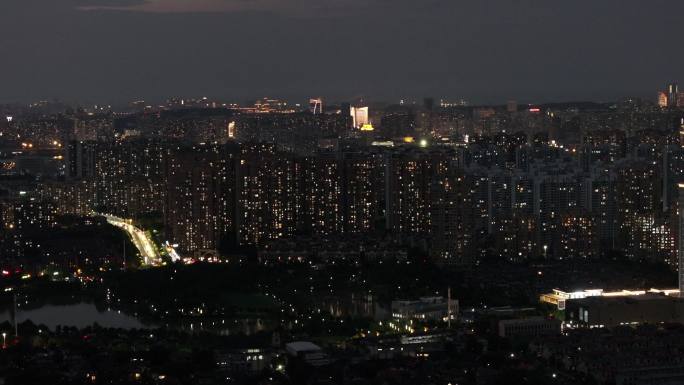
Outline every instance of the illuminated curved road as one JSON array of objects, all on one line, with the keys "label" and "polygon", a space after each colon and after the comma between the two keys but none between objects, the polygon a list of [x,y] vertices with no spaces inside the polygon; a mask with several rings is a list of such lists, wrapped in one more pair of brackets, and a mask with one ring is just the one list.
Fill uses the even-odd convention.
[{"label": "illuminated curved road", "polygon": [[132,225],[130,220],[121,218],[107,214],[96,214],[106,218],[107,222],[126,231],[132,242],[136,247],[142,257],[143,266],[160,266],[162,262],[160,254],[152,241],[144,231]]}]

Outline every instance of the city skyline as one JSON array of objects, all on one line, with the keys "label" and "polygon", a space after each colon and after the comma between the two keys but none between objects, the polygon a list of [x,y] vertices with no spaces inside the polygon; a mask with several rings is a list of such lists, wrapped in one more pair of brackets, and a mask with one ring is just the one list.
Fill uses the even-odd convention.
[{"label": "city skyline", "polygon": [[562,2],[519,0],[0,0],[0,369],[0,385],[86,384],[253,385],[627,385],[684,384],[684,140],[684,53],[679,25],[684,3],[667,0],[613,0]]},{"label": "city skyline", "polygon": [[[171,98],[160,105],[136,100],[123,109],[44,102],[0,106],[0,212],[0,308],[4,308],[0,373],[7,384],[80,383],[196,383],[200,375],[210,384],[270,383],[275,384],[483,384],[478,373],[491,372],[489,384],[625,384],[625,378],[684,379],[684,367],[665,356],[682,348],[684,264],[684,96],[675,82],[654,86],[649,100],[625,100],[615,103],[507,104],[481,107],[430,98],[395,106],[359,101],[336,104],[318,96],[298,105],[274,97],[238,105],[205,98]],[[379,372],[404,370],[406,381],[376,381]],[[601,352],[621,345],[618,361]],[[70,366],[44,357],[69,357]]]}]

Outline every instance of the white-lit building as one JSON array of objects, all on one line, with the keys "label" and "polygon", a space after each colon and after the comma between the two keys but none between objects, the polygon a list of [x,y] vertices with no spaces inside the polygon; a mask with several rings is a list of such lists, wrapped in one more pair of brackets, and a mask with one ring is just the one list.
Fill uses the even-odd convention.
[{"label": "white-lit building", "polygon": [[251,349],[236,349],[224,351],[219,351],[215,353],[217,367],[222,370],[232,373],[257,373],[269,368],[273,357],[271,351],[267,349],[253,348]]},{"label": "white-lit building", "polygon": [[354,128],[360,128],[366,126],[370,124],[369,115],[369,107],[350,107],[350,114],[352,118],[352,123]]},{"label": "white-lit building", "polygon": [[542,294],[540,297],[540,302],[551,304],[557,306],[558,310],[565,310],[567,305],[567,301],[584,299],[592,297],[606,297],[611,298],[618,297],[641,296],[649,294],[662,294],[666,296],[679,296],[679,290],[675,289],[660,289],[638,290],[624,290],[607,292],[602,289],[592,289],[569,292],[558,289],[554,289],[551,293]]},{"label": "white-lit building", "polygon": [[309,101],[309,109],[311,113],[315,115],[318,114],[322,114],[323,112],[323,100],[320,98],[311,98]]}]

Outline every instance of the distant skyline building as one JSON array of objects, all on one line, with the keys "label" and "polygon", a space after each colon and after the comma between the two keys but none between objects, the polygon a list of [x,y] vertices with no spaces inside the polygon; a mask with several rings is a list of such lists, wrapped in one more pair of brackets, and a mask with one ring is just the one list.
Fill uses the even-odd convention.
[{"label": "distant skyline building", "polygon": [[658,92],[658,98],[657,102],[658,106],[662,108],[669,107],[684,107],[684,93],[679,92],[678,84],[673,82],[673,83],[668,84],[666,90]]},{"label": "distant skyline building", "polygon": [[423,106],[425,110],[429,111],[433,111],[435,104],[434,98],[430,97],[426,97],[423,101]]},{"label": "distant skyline building", "polygon": [[323,112],[323,102],[322,98],[313,98],[309,100],[309,109],[311,113],[315,115],[318,114],[322,114]]},{"label": "distant skyline building", "polygon": [[66,144],[64,151],[65,165],[64,177],[68,180],[73,180],[91,178],[95,175],[95,160],[99,154],[97,154],[95,142],[72,141]]},{"label": "distant skyline building", "polygon": [[507,112],[512,113],[513,113],[517,112],[518,108],[518,104],[517,101],[513,100],[511,100],[507,102]]},{"label": "distant skyline building", "polygon": [[668,99],[668,106],[671,107],[676,107],[677,105],[677,101],[679,94],[678,84],[676,83],[672,83],[668,85],[667,93]]},{"label": "distant skyline building", "polygon": [[666,92],[662,91],[658,92],[658,100],[657,102],[659,107],[664,108],[668,106],[668,95]]},{"label": "distant skyline building", "polygon": [[254,103],[254,107],[257,112],[262,112],[266,113],[271,112],[284,112],[289,111],[288,102],[278,99],[265,97],[259,100]]},{"label": "distant skyline building", "polygon": [[350,107],[350,114],[352,118],[353,127],[358,129],[370,123],[369,118],[369,107]]}]

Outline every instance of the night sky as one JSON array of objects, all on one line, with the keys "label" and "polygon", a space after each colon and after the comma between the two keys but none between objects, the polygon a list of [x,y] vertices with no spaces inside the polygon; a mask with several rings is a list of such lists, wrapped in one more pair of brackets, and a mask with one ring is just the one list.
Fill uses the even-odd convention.
[{"label": "night sky", "polygon": [[506,101],[609,100],[628,95],[652,98],[670,80],[684,80],[684,1],[672,0],[216,0],[0,0],[0,102],[56,98],[67,101],[90,102],[119,102],[141,98],[152,100],[173,96],[207,96],[229,101],[240,101],[263,96],[301,98],[319,95],[336,101],[363,96],[371,100],[419,99],[425,96],[454,99],[463,97],[477,103]]}]

